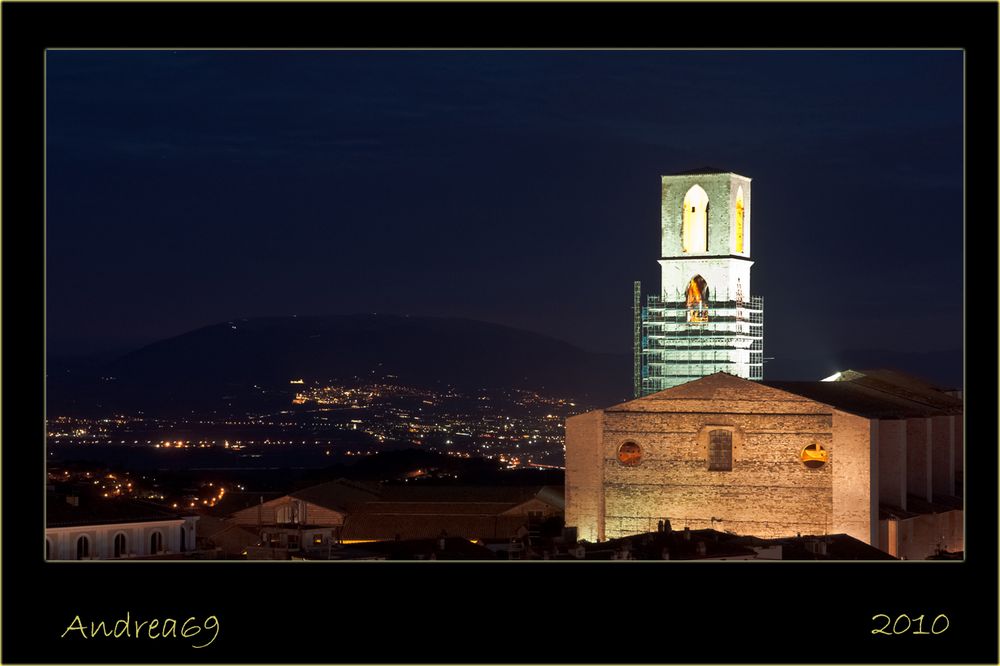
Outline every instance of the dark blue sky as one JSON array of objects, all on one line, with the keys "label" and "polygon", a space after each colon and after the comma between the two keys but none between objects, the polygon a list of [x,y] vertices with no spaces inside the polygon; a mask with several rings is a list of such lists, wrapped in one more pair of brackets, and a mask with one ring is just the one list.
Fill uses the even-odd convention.
[{"label": "dark blue sky", "polygon": [[963,61],[961,51],[773,52],[578,51],[574,52],[250,52],[49,52],[47,58],[47,285],[50,352],[84,352],[136,346],[230,318],[266,315],[377,312],[470,317],[530,329],[597,351],[627,352],[631,346],[631,281],[641,278],[648,293],[659,290],[659,175],[711,164],[753,177],[753,292],[765,298],[765,355],[795,358],[848,349],[943,350],[962,346]]}]

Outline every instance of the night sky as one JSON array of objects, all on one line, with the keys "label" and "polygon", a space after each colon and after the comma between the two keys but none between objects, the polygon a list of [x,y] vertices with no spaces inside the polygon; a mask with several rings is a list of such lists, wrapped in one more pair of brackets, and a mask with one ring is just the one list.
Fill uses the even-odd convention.
[{"label": "night sky", "polygon": [[962,347],[963,57],[960,51],[792,52],[556,51],[49,52],[47,58],[47,325],[50,353],[71,354],[124,350],[234,317],[372,312],[474,318],[537,331],[594,351],[630,352],[632,280],[642,279],[646,294],[659,291],[660,175],[706,166],[720,167],[753,178],[753,293],[765,298],[765,356],[794,358],[852,349],[944,350]]}]

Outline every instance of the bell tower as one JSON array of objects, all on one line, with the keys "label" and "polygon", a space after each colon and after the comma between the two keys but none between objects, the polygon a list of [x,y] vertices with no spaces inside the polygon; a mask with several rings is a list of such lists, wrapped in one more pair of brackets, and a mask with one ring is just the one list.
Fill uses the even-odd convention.
[{"label": "bell tower", "polygon": [[635,395],[639,397],[721,371],[748,379],[762,379],[763,299],[751,296],[751,178],[717,169],[705,168],[661,177],[661,287],[659,296],[650,296],[645,306],[635,302]]}]

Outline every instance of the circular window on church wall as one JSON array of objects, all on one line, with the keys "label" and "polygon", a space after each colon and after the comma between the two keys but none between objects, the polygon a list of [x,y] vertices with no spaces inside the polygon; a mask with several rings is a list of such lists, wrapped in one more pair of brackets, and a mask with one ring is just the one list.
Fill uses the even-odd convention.
[{"label": "circular window on church wall", "polygon": [[626,442],[618,449],[618,461],[625,466],[633,466],[638,465],[641,461],[642,454],[640,446],[633,442]]},{"label": "circular window on church wall", "polygon": [[826,463],[828,459],[828,453],[818,442],[807,446],[803,449],[800,455],[800,459],[805,466],[811,469],[817,469],[823,467]]}]

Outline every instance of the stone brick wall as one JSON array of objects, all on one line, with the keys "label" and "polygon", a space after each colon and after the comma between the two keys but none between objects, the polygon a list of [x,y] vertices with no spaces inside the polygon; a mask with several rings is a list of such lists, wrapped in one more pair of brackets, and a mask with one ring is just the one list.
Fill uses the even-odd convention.
[{"label": "stone brick wall", "polygon": [[930,419],[922,418],[907,419],[907,492],[928,501],[932,501],[931,472],[931,432]]},{"label": "stone brick wall", "polygon": [[922,560],[936,553],[938,547],[951,552],[964,551],[963,511],[955,510],[932,514],[924,514],[908,519],[898,521],[898,533],[897,556],[909,560]]},{"label": "stone brick wall", "polygon": [[745,301],[749,302],[751,294],[750,289],[750,270],[753,262],[740,259],[711,257],[695,259],[673,260],[660,260],[661,268],[661,296],[668,300],[676,301],[685,299],[688,282],[696,275],[700,275],[707,282],[710,300],[735,300],[737,295],[738,281]]},{"label": "stone brick wall", "polygon": [[[880,424],[792,394],[720,372],[647,397],[567,419],[566,523],[577,527],[580,538],[602,540],[655,530],[659,521],[669,519],[673,528],[709,528],[762,537],[846,533],[867,543],[878,543],[878,506],[880,490]],[[708,470],[709,430],[722,429],[732,433],[732,471]],[[894,422],[884,428],[885,456],[892,458],[891,448],[909,453],[908,423]],[[802,449],[817,442],[828,452],[828,463],[819,468],[807,468],[801,461]],[[907,468],[886,463],[887,493],[904,493]],[[641,447],[641,461],[632,467],[618,461],[618,450],[628,441]]]},{"label": "stone brick wall", "polygon": [[894,420],[880,420],[878,445],[879,457],[879,498],[882,503],[906,509],[906,463],[907,445],[906,441],[907,421],[902,419]]},{"label": "stone brick wall", "polygon": [[934,493],[949,495],[955,495],[955,463],[954,416],[936,416],[931,418],[931,435],[932,439],[931,452],[931,461],[932,471],[931,475],[932,489]]},{"label": "stone brick wall", "polygon": [[955,429],[954,441],[955,443],[955,469],[960,472],[964,470],[964,415],[955,417],[954,425]]},{"label": "stone brick wall", "polygon": [[742,185],[744,196],[744,248],[740,256],[750,257],[751,218],[751,182],[749,178],[732,174],[694,174],[678,176],[662,176],[661,181],[661,257],[683,256],[681,240],[682,211],[684,198],[691,187],[698,185],[704,189],[709,198],[708,241],[708,254],[723,255],[735,254],[735,205],[738,188]]},{"label": "stone brick wall", "polygon": [[833,532],[847,534],[872,545],[878,542],[878,501],[877,443],[879,439],[878,422],[843,412],[834,409],[833,416],[834,442],[830,457],[830,465],[833,469]]},{"label": "stone brick wall", "polygon": [[[657,529],[658,520],[669,519],[673,528],[711,528],[767,537],[831,533],[833,525],[833,471],[836,459],[831,407],[721,373],[606,410],[602,451],[606,522],[605,539]],[[708,431],[718,428],[732,431],[733,467],[731,471],[708,470]],[[819,469],[806,468],[799,457],[803,448],[818,441],[830,454],[831,462]],[[618,448],[628,440],[642,447],[642,463],[628,468],[617,461]],[[568,433],[567,450],[573,445]]]},{"label": "stone brick wall", "polygon": [[577,539],[595,542],[602,539],[603,515],[602,463],[601,459],[603,431],[604,410],[597,410],[568,418],[566,422],[565,524],[577,528]]}]

